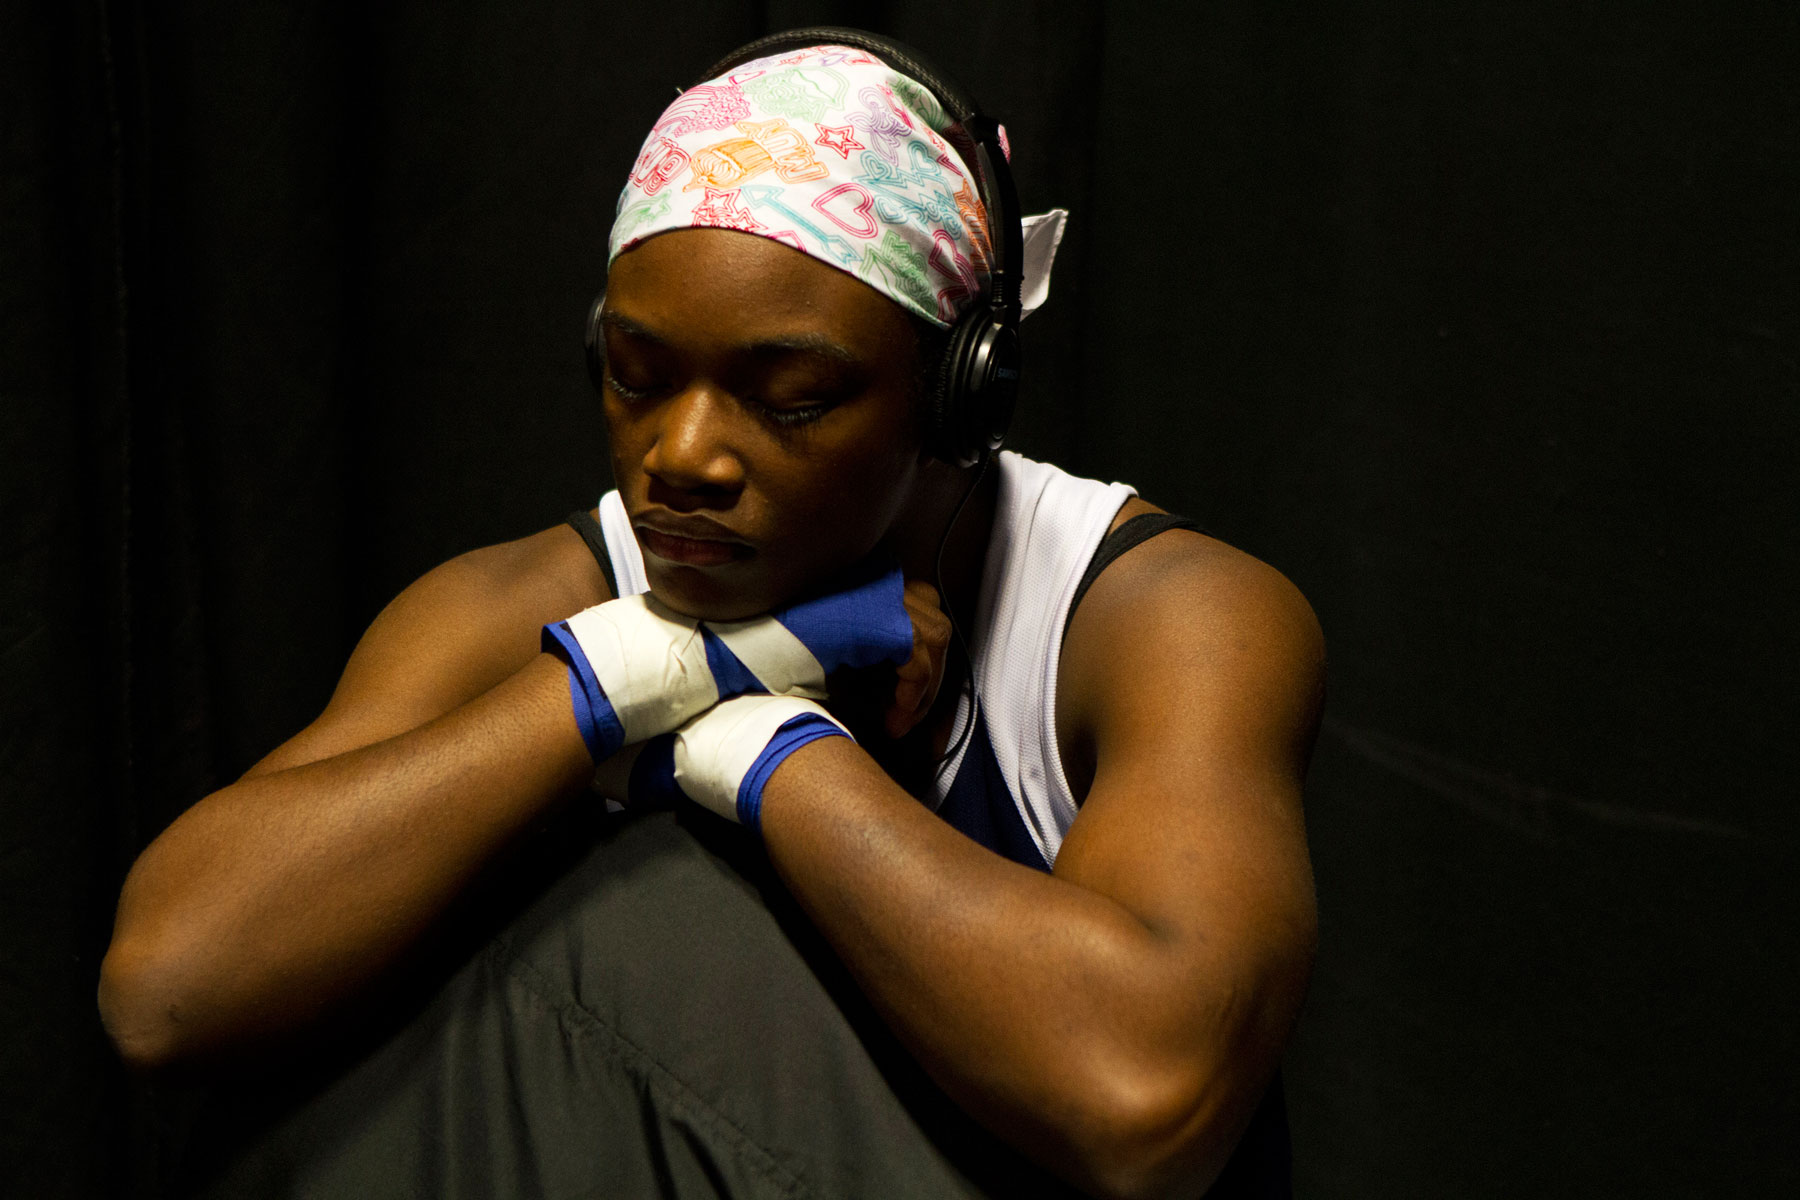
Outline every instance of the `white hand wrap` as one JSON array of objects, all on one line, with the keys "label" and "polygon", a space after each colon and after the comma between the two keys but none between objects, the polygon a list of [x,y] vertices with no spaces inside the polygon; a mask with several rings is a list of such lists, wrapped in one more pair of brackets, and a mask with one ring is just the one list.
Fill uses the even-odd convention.
[{"label": "white hand wrap", "polygon": [[689,722],[675,734],[673,750],[673,781],[688,797],[712,811],[759,830],[763,788],[776,768],[800,747],[825,736],[849,736],[846,730],[817,703],[797,697],[746,695],[726,700]]},{"label": "white hand wrap", "polygon": [[596,762],[605,761],[623,746],[671,732],[724,697],[757,693],[824,699],[828,674],[841,669],[905,663],[912,652],[912,625],[904,603],[904,580],[895,568],[854,587],[789,606],[753,620],[711,623],[677,614],[647,594],[611,601],[544,627],[543,646],[568,663],[572,704],[578,728]]},{"label": "white hand wrap", "polygon": [[719,689],[707,661],[705,641],[697,620],[673,612],[646,593],[597,605],[570,617],[563,625],[575,639],[618,724],[621,744],[631,744],[673,729],[717,702]]},{"label": "white hand wrap", "polygon": [[822,700],[827,696],[825,668],[801,639],[773,617],[761,617],[741,622],[707,622],[705,628],[719,639],[768,692],[779,695],[795,695]]}]

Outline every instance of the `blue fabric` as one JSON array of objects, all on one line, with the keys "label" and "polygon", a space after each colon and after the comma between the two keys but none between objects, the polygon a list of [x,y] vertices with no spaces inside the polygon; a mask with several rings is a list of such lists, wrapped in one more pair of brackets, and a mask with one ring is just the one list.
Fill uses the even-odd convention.
[{"label": "blue fabric", "polygon": [[760,813],[763,789],[777,767],[802,746],[825,737],[847,736],[839,726],[817,713],[804,713],[781,725],[740,783],[737,799],[737,812],[740,823],[751,830],[760,832]]},{"label": "blue fabric", "polygon": [[720,699],[751,693],[766,693],[768,689],[730,650],[704,623],[700,628],[704,643],[708,667],[716,683]]},{"label": "blue fabric", "polygon": [[629,799],[633,806],[670,807],[683,795],[675,779],[673,758],[674,734],[663,734],[645,741],[628,780]]},{"label": "blue fabric", "polygon": [[842,668],[860,668],[887,662],[897,666],[906,662],[912,653],[912,622],[904,606],[904,580],[897,568],[854,588],[775,610],[772,615],[809,648],[828,674]]},{"label": "blue fabric", "polygon": [[616,754],[625,741],[622,725],[577,640],[564,621],[545,625],[540,642],[542,649],[557,656],[569,666],[571,696],[576,722],[594,762],[598,763]]},{"label": "blue fabric", "polygon": [[590,704],[579,673],[572,665],[566,668],[573,713],[578,729],[594,761],[601,762],[601,748],[600,735],[596,729]]},{"label": "blue fabric", "polygon": [[947,795],[937,811],[941,818],[980,844],[1013,861],[1046,872],[1051,870],[1026,825],[994,755],[984,718],[978,715],[965,754]]}]

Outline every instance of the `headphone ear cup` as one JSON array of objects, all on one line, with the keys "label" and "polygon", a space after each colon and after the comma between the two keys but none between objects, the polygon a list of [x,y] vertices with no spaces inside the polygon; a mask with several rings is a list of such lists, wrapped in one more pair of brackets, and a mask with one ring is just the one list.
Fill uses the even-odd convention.
[{"label": "headphone ear cup", "polygon": [[928,443],[931,454],[937,459],[955,465],[959,462],[961,437],[960,420],[961,401],[959,383],[961,375],[958,365],[965,356],[963,351],[969,327],[968,313],[951,330],[938,364],[931,397]]},{"label": "headphone ear cup", "polygon": [[604,390],[605,364],[603,338],[600,321],[607,293],[603,289],[590,306],[584,331],[584,343],[587,366],[591,382],[597,393]]},{"label": "headphone ear cup", "polygon": [[1020,353],[1016,329],[995,318],[988,326],[978,366],[980,381],[980,400],[972,409],[971,435],[980,458],[1000,449],[1015,411],[1020,373]]},{"label": "headphone ear cup", "polygon": [[933,399],[931,438],[932,453],[943,461],[963,467],[975,465],[1001,445],[1014,410],[1019,372],[1017,336],[984,305],[965,314],[954,328],[944,354]]}]

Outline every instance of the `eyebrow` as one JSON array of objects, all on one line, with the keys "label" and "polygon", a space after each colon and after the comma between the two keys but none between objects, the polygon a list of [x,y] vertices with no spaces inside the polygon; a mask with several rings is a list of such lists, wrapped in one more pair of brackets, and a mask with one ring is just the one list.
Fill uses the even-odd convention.
[{"label": "eyebrow", "polygon": [[[816,356],[844,366],[861,368],[866,365],[861,357],[839,343],[817,333],[798,333],[761,340],[735,348],[738,352],[761,358],[800,354]],[[661,348],[670,348],[669,340],[629,317],[614,310],[608,310],[602,313],[601,324],[605,330],[614,330]]]}]

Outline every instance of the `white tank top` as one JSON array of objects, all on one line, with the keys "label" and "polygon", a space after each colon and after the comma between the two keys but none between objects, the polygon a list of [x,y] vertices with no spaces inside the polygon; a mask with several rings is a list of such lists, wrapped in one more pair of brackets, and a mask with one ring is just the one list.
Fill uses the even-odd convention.
[{"label": "white tank top", "polygon": [[[959,732],[976,718],[976,732],[937,771],[934,797],[941,812],[953,792],[961,791],[955,813],[967,812],[971,790],[996,791],[984,778],[986,760],[996,765],[1006,795],[990,794],[980,800],[990,816],[971,821],[946,813],[948,819],[991,848],[1034,866],[1050,866],[1078,809],[1062,768],[1055,729],[1055,701],[1061,638],[1079,580],[1123,503],[1136,492],[1130,487],[1071,476],[1058,468],[1004,450],[997,457],[998,497],[973,630],[968,631],[979,712],[973,714],[967,692],[959,702],[955,727]],[[648,590],[641,553],[616,490],[599,501],[599,521],[621,594],[634,595]],[[1024,837],[1035,848],[1042,863],[1029,863],[1023,851]]]}]

